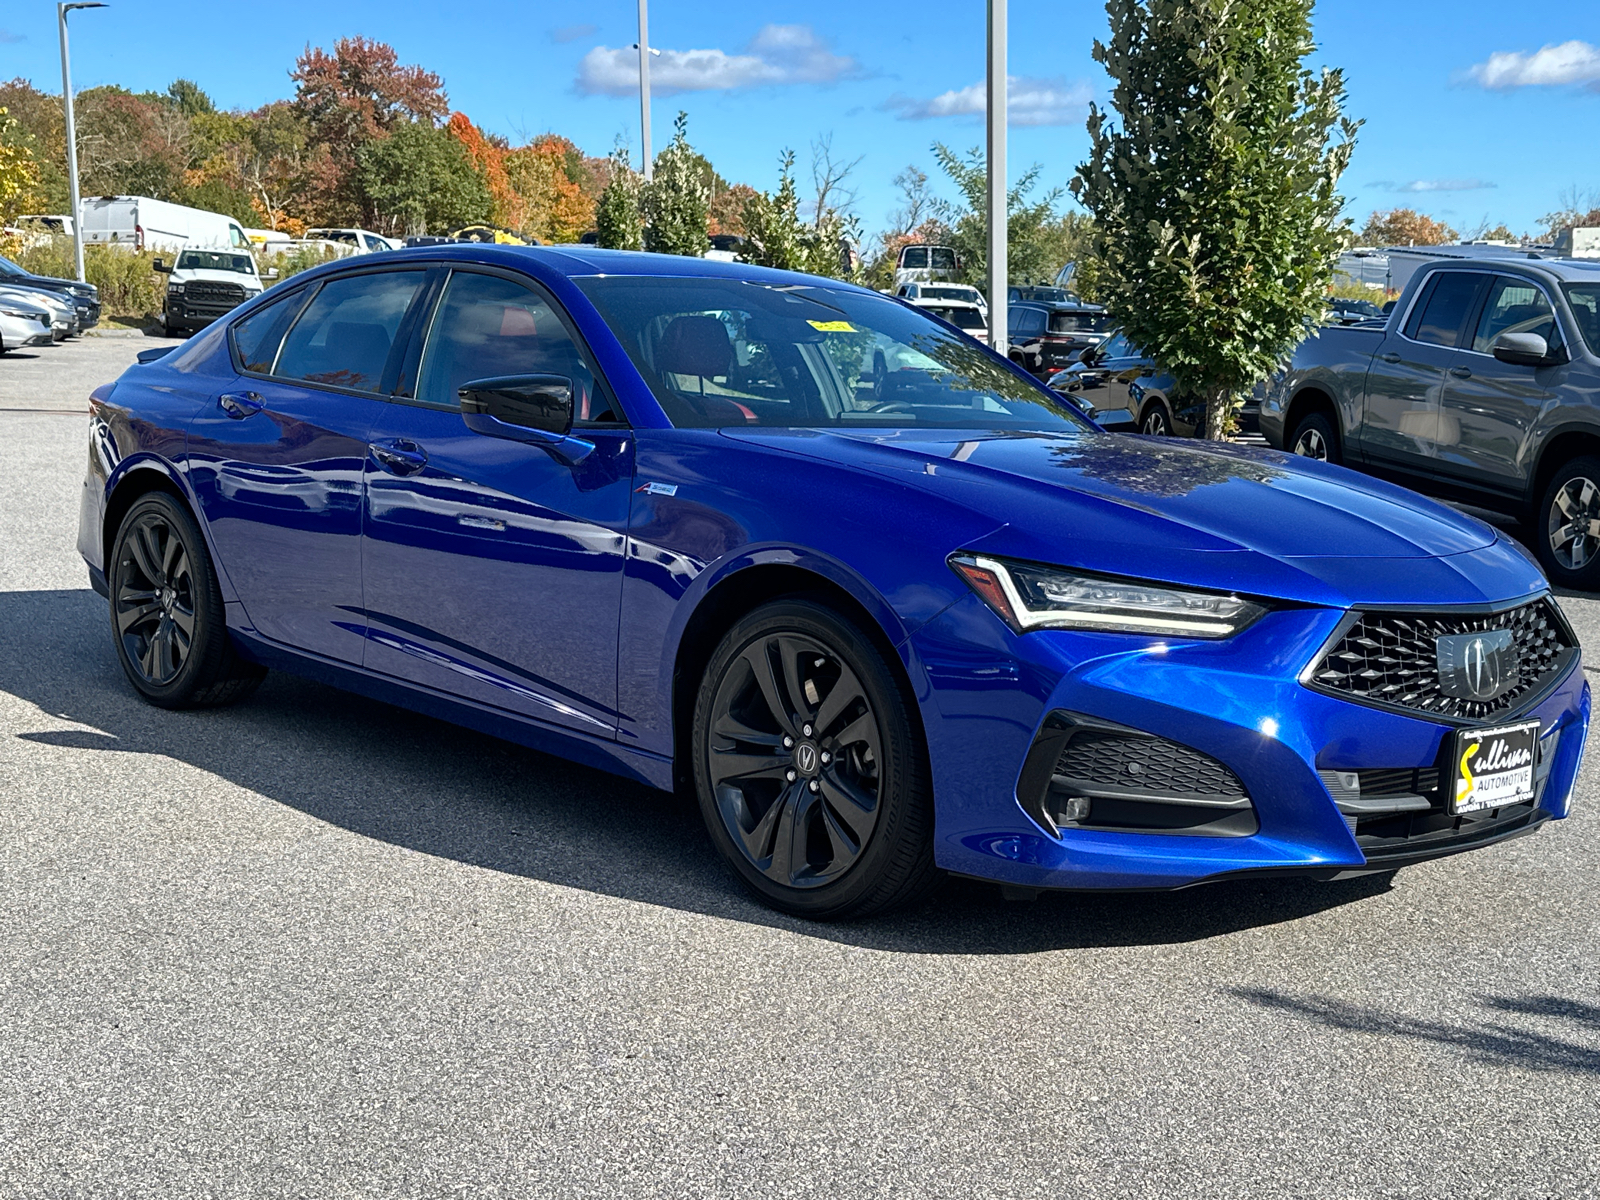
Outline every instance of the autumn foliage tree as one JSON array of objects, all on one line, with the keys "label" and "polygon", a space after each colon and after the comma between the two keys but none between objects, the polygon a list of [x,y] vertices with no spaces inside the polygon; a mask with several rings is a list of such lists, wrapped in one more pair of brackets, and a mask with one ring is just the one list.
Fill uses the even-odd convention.
[{"label": "autumn foliage tree", "polygon": [[1445,223],[1411,209],[1398,207],[1390,210],[1373,211],[1357,238],[1359,244],[1371,246],[1439,245],[1454,242],[1458,237],[1457,231]]}]

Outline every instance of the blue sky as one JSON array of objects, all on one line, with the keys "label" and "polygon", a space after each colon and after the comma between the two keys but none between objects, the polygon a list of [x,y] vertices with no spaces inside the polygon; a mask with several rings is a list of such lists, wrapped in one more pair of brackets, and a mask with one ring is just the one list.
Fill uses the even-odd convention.
[{"label": "blue sky", "polygon": [[[1485,0],[1412,0],[1384,5],[1324,0],[1316,16],[1320,62],[1346,69],[1350,114],[1366,121],[1344,188],[1357,221],[1375,208],[1414,206],[1466,229],[1485,219],[1528,230],[1571,189],[1600,192],[1600,156],[1593,147],[1600,108],[1600,5],[1591,0],[1548,0],[1515,12]],[[813,0],[742,4],[719,0],[655,0],[650,41],[666,53],[655,61],[654,139],[659,150],[678,108],[689,112],[691,139],[728,178],[772,188],[780,149],[794,148],[804,174],[812,140],[831,134],[836,158],[856,159],[857,208],[869,232],[882,227],[896,203],[891,178],[910,162],[939,179],[928,148],[936,139],[961,149],[981,143],[983,0]],[[637,19],[633,0],[530,4],[484,0],[469,7],[399,0],[250,3],[113,0],[113,7],[72,16],[74,83],[160,89],[178,75],[195,79],[224,107],[250,107],[291,93],[287,73],[301,49],[358,33],[393,43],[402,58],[441,73],[453,104],[486,128],[516,139],[554,129],[593,153],[605,153],[620,134],[638,149],[638,104],[629,82]],[[1065,185],[1085,149],[1084,106],[1108,85],[1089,51],[1105,27],[1104,9],[1092,0],[1012,0],[1010,49],[1013,84],[1012,169],[1040,163],[1044,182]],[[60,87],[54,4],[46,0],[11,0],[0,14],[0,77],[23,76],[50,90]]]}]

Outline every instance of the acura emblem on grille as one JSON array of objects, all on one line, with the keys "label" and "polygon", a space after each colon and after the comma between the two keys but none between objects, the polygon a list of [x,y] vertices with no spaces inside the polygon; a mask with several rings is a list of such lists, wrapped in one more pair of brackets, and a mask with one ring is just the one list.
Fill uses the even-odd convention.
[{"label": "acura emblem on grille", "polygon": [[1512,630],[1503,629],[1468,634],[1441,636],[1437,639],[1436,649],[1440,691],[1451,697],[1480,701],[1492,700],[1519,682],[1518,663]]}]

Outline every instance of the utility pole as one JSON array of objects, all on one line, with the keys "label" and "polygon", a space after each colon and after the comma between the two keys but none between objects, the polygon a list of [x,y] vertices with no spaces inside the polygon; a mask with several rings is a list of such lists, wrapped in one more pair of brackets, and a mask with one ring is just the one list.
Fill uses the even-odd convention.
[{"label": "utility pole", "polygon": [[73,94],[70,79],[67,13],[73,9],[106,7],[106,3],[88,2],[58,3],[58,20],[63,82],[65,129],[68,156],[69,194],[71,208],[76,274],[78,281],[86,283],[86,278],[81,220],[82,216],[76,143]]},{"label": "utility pole", "polygon": [[1007,120],[1007,0],[987,0],[987,122],[988,294],[990,344],[998,353],[1006,354],[1008,349],[1007,177],[1006,154]]},{"label": "utility pole", "polygon": [[651,140],[651,127],[649,65],[650,51],[648,39],[648,27],[647,0],[638,0],[638,18],[639,78],[641,113],[643,176],[646,182],[653,180],[653,162]]}]

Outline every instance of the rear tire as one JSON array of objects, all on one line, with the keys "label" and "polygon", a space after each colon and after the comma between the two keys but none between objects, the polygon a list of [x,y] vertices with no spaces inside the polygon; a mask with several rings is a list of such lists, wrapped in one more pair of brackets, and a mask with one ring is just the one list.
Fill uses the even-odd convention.
[{"label": "rear tire", "polygon": [[227,631],[220,587],[200,530],[189,513],[171,496],[156,491],[135,501],[121,522],[108,566],[109,607],[114,645],[126,675],[140,695],[151,704],[170,709],[227,705],[250,695],[265,675],[265,669],[240,657]]},{"label": "rear tire", "polygon": [[900,687],[881,653],[856,626],[831,609],[813,601],[797,599],[766,604],[737,621],[713,655],[701,682],[693,720],[692,753],[696,793],[712,840],[742,880],[765,904],[818,921],[860,917],[912,902],[929,892],[941,877],[933,859],[933,813],[925,750]]},{"label": "rear tire", "polygon": [[1336,433],[1327,415],[1320,412],[1312,412],[1298,422],[1288,442],[1289,451],[1297,455],[1335,464],[1340,463],[1342,458]]},{"label": "rear tire", "polygon": [[1574,459],[1558,468],[1545,489],[1531,525],[1535,551],[1551,582],[1559,586],[1584,591],[1600,590],[1600,457],[1586,455]]}]

